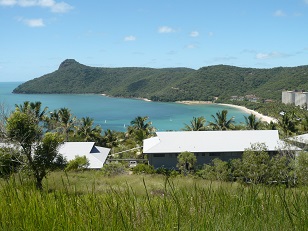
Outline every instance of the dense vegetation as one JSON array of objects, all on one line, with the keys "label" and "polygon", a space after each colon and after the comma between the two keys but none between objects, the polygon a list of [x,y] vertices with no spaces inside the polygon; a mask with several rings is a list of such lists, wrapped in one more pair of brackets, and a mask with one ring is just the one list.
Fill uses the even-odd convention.
[{"label": "dense vegetation", "polygon": [[254,94],[258,97],[264,99],[269,99],[280,100],[281,96],[281,91],[285,89],[304,89],[308,90],[308,66],[290,67],[281,67],[269,69],[242,68],[238,67],[223,65],[204,67],[197,70],[186,68],[165,68],[161,69],[145,68],[102,68],[85,66],[73,60],[65,60],[55,72],[43,76],[24,83],[15,89],[13,93],[66,93],[70,94],[75,93],[88,93],[105,94],[117,97],[127,97],[146,98],[157,101],[198,100],[211,100],[215,97],[222,99],[228,99],[233,95],[242,96]]},{"label": "dense vegetation", "polygon": [[100,172],[90,172],[72,173],[64,174],[59,172],[53,173],[45,184],[46,190],[40,192],[31,187],[26,181],[7,183],[3,182],[0,186],[0,230],[7,230],[307,230],[308,224],[308,195],[306,189],[286,189],[282,187],[245,186],[234,183],[220,183],[187,177],[169,178],[148,175],[136,176],[125,175],[113,177],[103,177]]}]

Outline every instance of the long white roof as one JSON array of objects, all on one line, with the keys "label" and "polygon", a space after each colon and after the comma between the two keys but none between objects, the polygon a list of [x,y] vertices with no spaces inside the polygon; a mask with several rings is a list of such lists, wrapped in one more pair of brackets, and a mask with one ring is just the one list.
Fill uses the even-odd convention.
[{"label": "long white roof", "polygon": [[251,148],[251,144],[260,143],[265,143],[269,151],[277,150],[278,146],[281,148],[282,143],[279,139],[278,130],[240,130],[238,131],[189,131],[167,132],[158,132],[156,137],[145,139],[143,143],[143,153],[178,153],[186,151],[193,152],[234,152],[243,151],[247,148]]},{"label": "long white roof", "polygon": [[96,146],[95,147],[94,142],[65,142],[65,143],[61,145],[59,149],[59,153],[63,155],[67,160],[68,161],[75,159],[76,156],[86,156],[90,163],[89,168],[93,168],[95,169],[102,168],[110,151],[110,149],[102,147]]}]

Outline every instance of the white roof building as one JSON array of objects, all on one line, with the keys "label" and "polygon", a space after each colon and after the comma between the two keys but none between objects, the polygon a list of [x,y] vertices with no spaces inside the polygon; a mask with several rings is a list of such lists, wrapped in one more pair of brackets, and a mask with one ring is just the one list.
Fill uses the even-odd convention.
[{"label": "white roof building", "polygon": [[192,131],[170,132],[157,132],[157,137],[154,137],[144,140],[143,147],[143,153],[159,153],[163,152],[170,153],[180,153],[185,151],[194,152],[233,152],[244,151],[244,149],[251,147],[251,144],[260,143],[265,143],[269,151],[277,150],[278,146],[282,145],[282,141],[279,139],[278,130],[240,130],[236,131],[230,130],[232,131]]},{"label": "white roof building", "polygon": [[306,151],[308,151],[308,132],[307,134],[301,134],[303,135],[294,136],[287,139],[289,140],[295,145]]},{"label": "white roof building", "polygon": [[290,137],[289,140],[294,141],[296,141],[304,144],[308,144],[308,132],[307,134],[297,135],[299,136]]},{"label": "white roof building", "polygon": [[197,165],[202,165],[205,163],[210,163],[213,159],[218,158],[227,161],[236,158],[241,158],[245,149],[250,148],[252,144],[261,143],[265,144],[269,153],[274,154],[280,149],[286,149],[287,145],[283,141],[279,139],[279,135],[277,130],[240,130],[236,131],[233,130],[229,131],[189,131],[167,132],[157,132],[157,137],[148,138],[143,141],[143,153],[148,155],[149,164],[153,165],[156,168],[161,167],[172,168],[176,168],[177,160],[177,156],[179,153],[187,151],[195,154],[197,159]]},{"label": "white roof building", "polygon": [[110,150],[111,149],[97,146],[96,147],[94,142],[66,142],[60,146],[59,149],[59,153],[63,155],[66,159],[68,161],[75,159],[76,156],[84,156],[88,159],[90,164],[88,168],[93,169],[98,169],[102,168],[105,162],[110,151]]}]

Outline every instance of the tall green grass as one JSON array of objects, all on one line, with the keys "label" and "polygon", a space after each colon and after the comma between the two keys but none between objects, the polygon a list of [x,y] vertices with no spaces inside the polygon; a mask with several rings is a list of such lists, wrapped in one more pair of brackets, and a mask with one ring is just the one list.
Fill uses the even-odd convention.
[{"label": "tall green grass", "polygon": [[183,177],[171,179],[155,176],[122,176],[110,178],[104,178],[86,173],[65,175],[55,175],[45,182],[45,191],[41,192],[37,190],[29,184],[12,181],[8,182],[2,182],[0,192],[0,230],[308,230],[308,193],[306,189],[287,189],[279,187],[245,186],[234,184],[212,182]]}]

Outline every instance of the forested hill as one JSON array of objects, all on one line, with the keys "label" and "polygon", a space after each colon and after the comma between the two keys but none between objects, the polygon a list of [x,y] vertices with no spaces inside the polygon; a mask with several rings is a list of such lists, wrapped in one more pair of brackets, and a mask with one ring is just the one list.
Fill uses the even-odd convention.
[{"label": "forested hill", "polygon": [[51,94],[52,93],[67,93],[65,94],[90,93],[105,94],[117,97],[127,97],[146,98],[157,101],[198,100],[212,100],[214,96],[223,99],[228,99],[232,96],[242,96],[254,94],[259,97],[265,99],[273,99],[280,100],[281,96],[281,91],[285,89],[294,90],[292,89],[308,90],[308,66],[290,67],[280,67],[268,69],[245,68],[223,65],[210,66],[201,68],[197,70],[186,68],[164,68],[160,69],[131,67],[129,68],[110,68],[92,67],[81,64],[72,59],[68,59],[61,63],[57,71],[29,81],[17,87],[13,92],[16,93],[26,93],[30,94],[41,93]]}]

